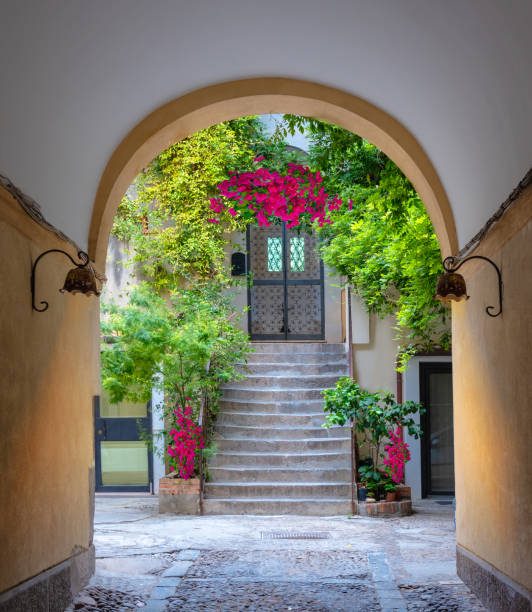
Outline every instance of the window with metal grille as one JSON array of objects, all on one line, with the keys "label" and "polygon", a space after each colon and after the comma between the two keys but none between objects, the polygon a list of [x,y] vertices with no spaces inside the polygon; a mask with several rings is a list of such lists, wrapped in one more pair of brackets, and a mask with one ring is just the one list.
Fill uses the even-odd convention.
[{"label": "window with metal grille", "polygon": [[290,237],[290,268],[292,272],[303,272],[305,269],[305,252],[304,237]]},{"label": "window with metal grille", "polygon": [[280,237],[268,237],[267,242],[267,249],[268,271],[271,272],[278,272],[282,271],[282,241]]}]

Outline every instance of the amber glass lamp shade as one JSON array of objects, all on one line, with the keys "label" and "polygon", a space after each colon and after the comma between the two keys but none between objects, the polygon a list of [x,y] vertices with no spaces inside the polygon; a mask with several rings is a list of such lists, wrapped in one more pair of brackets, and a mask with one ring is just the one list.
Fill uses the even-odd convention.
[{"label": "amber glass lamp shade", "polygon": [[435,299],[443,302],[458,301],[463,301],[467,299],[467,295],[466,284],[463,276],[455,272],[446,272],[439,277],[437,283]]},{"label": "amber glass lamp shade", "polygon": [[59,291],[63,292],[67,292],[75,294],[80,293],[87,295],[100,295],[97,286],[95,277],[93,273],[89,268],[83,267],[77,267],[70,270],[67,274],[63,288]]}]

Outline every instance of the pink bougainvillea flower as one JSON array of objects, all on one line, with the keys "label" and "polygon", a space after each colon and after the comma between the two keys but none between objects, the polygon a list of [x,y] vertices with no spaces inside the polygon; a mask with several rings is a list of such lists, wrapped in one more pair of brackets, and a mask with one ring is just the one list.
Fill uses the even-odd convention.
[{"label": "pink bougainvillea flower", "polygon": [[388,473],[394,482],[398,484],[404,481],[404,466],[406,462],[410,460],[410,453],[408,445],[401,437],[402,429],[400,425],[398,425],[396,431],[390,430],[388,434],[391,442],[385,448],[387,455],[383,461],[387,468]]},{"label": "pink bougainvillea flower", "polygon": [[254,162],[259,162],[264,160],[266,158],[263,156],[259,156],[254,158]]},{"label": "pink bougainvillea flower", "polygon": [[207,221],[211,223],[218,224],[219,224],[219,220],[215,218],[208,218]]},{"label": "pink bougainvillea flower", "polygon": [[193,477],[195,470],[196,457],[198,449],[203,449],[204,445],[202,428],[197,425],[192,418],[192,410],[191,406],[187,405],[182,410],[179,406],[174,412],[176,419],[176,427],[169,432],[169,436],[173,439],[167,448],[167,453],[170,457],[169,462],[172,469],[179,474],[181,478],[188,479]]},{"label": "pink bougainvillea flower", "polygon": [[[286,222],[290,228],[304,227],[316,222],[319,226],[332,223],[329,212],[339,210],[345,205],[339,197],[327,194],[322,186],[323,178],[319,172],[312,172],[306,167],[292,163],[288,164],[287,175],[281,175],[276,171],[261,167],[252,172],[230,173],[228,179],[218,184],[219,194],[234,205],[227,209],[233,217],[241,210],[251,211],[259,227],[268,227],[273,222],[279,221]],[[226,209],[220,198],[211,198],[210,209],[220,213]],[[254,161],[261,161],[265,157],[257,157]],[[352,200],[348,206],[352,208]],[[249,219],[249,212],[245,213]]]}]

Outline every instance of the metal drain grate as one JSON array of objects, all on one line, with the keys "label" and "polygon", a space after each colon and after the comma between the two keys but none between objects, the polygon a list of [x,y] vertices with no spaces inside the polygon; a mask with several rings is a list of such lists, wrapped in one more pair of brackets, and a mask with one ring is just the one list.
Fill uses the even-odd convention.
[{"label": "metal drain grate", "polygon": [[299,539],[312,540],[327,539],[331,537],[331,534],[328,532],[301,532],[279,531],[261,531],[261,539]]}]

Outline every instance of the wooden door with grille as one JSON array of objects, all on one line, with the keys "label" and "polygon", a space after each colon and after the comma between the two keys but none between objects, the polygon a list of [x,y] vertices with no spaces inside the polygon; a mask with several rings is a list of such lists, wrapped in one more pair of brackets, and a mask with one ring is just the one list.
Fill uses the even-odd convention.
[{"label": "wooden door with grille", "polygon": [[249,331],[252,340],[324,340],[324,312],[323,265],[317,250],[317,239],[315,235],[304,232],[299,233],[288,229],[284,223],[266,228],[250,227],[247,238],[248,268],[252,274],[253,283],[248,292],[249,318]]}]

